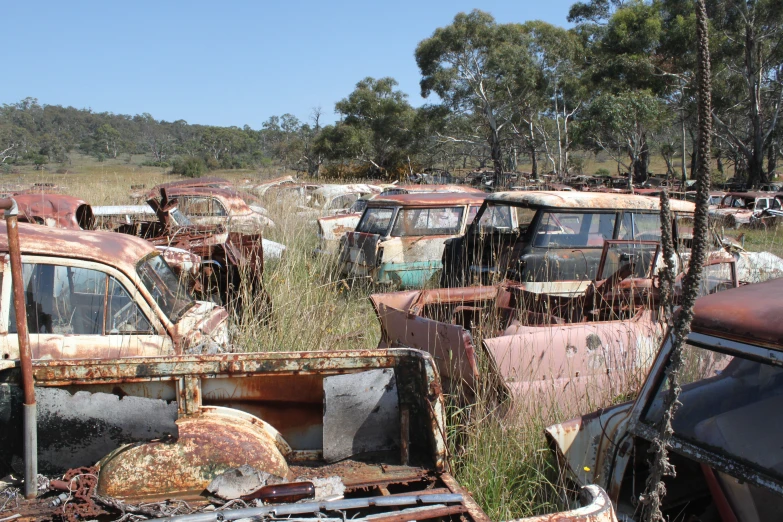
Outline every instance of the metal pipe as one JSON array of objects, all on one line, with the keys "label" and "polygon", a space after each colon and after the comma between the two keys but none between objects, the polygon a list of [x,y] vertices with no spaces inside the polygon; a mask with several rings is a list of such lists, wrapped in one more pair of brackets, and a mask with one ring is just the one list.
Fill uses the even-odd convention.
[{"label": "metal pipe", "polygon": [[464,497],[460,494],[425,494],[423,495],[410,495],[394,497],[390,496],[381,496],[333,501],[312,502],[280,505],[272,505],[259,507],[197,513],[172,517],[158,520],[162,522],[204,522],[227,521],[271,515],[278,518],[288,515],[292,515],[365,508],[372,507],[397,507],[433,504],[462,503]]},{"label": "metal pipe", "polygon": [[37,497],[37,410],[32,369],[32,357],[27,326],[27,318],[23,285],[23,275],[18,230],[18,207],[16,201],[12,198],[0,199],[0,209],[4,210],[4,215],[6,222],[12,278],[13,299],[16,312],[16,321],[24,402],[23,410],[23,427],[25,483],[24,491],[25,497],[29,499]]}]

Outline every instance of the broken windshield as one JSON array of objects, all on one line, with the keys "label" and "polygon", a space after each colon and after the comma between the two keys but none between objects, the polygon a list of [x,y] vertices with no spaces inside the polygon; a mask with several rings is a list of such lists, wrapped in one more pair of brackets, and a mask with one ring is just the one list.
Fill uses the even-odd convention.
[{"label": "broken windshield", "polygon": [[178,322],[186,310],[190,308],[195,302],[160,254],[156,254],[145,259],[138,265],[137,270],[142,282],[157,304],[169,319],[174,323]]},{"label": "broken windshield", "polygon": [[[681,404],[672,422],[675,436],[720,454],[729,455],[754,467],[765,469],[775,475],[783,477],[783,451],[779,440],[783,432],[783,421],[778,413],[783,405],[783,367],[687,345],[683,352],[684,369],[680,372],[683,387],[679,400]],[[669,390],[668,379],[662,379],[659,389],[643,418],[644,422],[654,426],[661,421],[663,413],[663,399]]]},{"label": "broken windshield", "polygon": [[502,232],[524,232],[533,220],[536,213],[535,209],[523,207],[511,206],[504,204],[487,203],[486,207],[481,215],[479,219],[479,229],[481,233]]},{"label": "broken windshield", "polygon": [[394,210],[391,208],[367,208],[364,213],[355,231],[359,232],[384,236],[390,227],[392,217]]}]

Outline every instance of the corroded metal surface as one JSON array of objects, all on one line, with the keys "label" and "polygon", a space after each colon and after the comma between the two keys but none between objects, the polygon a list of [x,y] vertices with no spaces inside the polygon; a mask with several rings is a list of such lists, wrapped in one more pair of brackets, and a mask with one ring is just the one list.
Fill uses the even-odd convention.
[{"label": "corroded metal surface", "polygon": [[694,309],[695,316],[691,326],[694,332],[763,345],[776,350],[783,350],[780,345],[783,340],[783,325],[780,321],[778,305],[780,297],[783,292],[783,278],[771,281],[743,286],[729,292],[721,292],[698,299]]},{"label": "corroded metal surface", "polygon": [[58,194],[38,193],[14,196],[19,208],[21,220],[33,223],[42,224],[53,227],[78,230],[82,229],[89,230],[93,228],[95,220],[90,205],[83,200],[70,196]]},{"label": "corroded metal surface", "polygon": [[439,207],[453,205],[479,205],[485,200],[486,194],[482,194],[465,192],[461,193],[447,192],[424,192],[384,196],[379,196],[367,202],[369,207],[398,206],[413,207],[428,206]]},{"label": "corroded metal surface", "polygon": [[[22,255],[38,255],[95,261],[116,267],[131,278],[135,277],[136,262],[151,253],[155,253],[154,247],[144,240],[126,235],[100,231],[78,231],[43,227],[27,224],[19,224],[19,230]],[[8,252],[7,232],[4,222],[0,227],[0,252]]]},{"label": "corroded metal surface", "polygon": [[200,416],[180,418],[177,422],[179,435],[176,441],[163,441],[140,444],[120,449],[101,460],[98,494],[119,498],[142,498],[159,496],[163,491],[167,497],[201,493],[213,478],[225,471],[245,464],[287,480],[292,479],[285,457],[268,425],[262,428],[259,424],[264,422],[250,416],[229,415],[222,409],[215,408],[204,411]]},{"label": "corroded metal surface", "polygon": [[[660,210],[660,199],[636,195],[586,192],[532,191],[520,191],[518,192],[499,192],[487,195],[487,201],[512,203],[532,207],[563,208],[577,208],[645,210]],[[671,200],[671,209],[675,212],[694,212],[695,207],[694,203],[680,200]]]},{"label": "corroded metal surface", "polygon": [[451,185],[407,184],[399,184],[387,188],[386,190],[393,191],[401,191],[398,193],[407,193],[411,194],[418,193],[437,193],[441,192],[456,193],[461,193],[484,194],[485,192],[477,188],[466,185]]}]

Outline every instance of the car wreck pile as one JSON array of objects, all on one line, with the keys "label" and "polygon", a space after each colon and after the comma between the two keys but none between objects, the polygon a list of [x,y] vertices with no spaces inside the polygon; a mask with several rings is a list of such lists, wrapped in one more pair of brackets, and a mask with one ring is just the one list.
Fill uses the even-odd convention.
[{"label": "car wreck pile", "polygon": [[[516,191],[487,194],[466,186],[314,185],[288,178],[234,185],[217,177],[134,189],[132,205],[99,207],[66,195],[37,192],[0,200],[7,221],[0,230],[0,472],[25,480],[0,490],[0,520],[9,511],[30,519],[111,520],[127,516],[191,521],[255,519],[397,522],[412,520],[488,521],[487,515],[453,477],[447,450],[446,403],[471,404],[480,393],[492,391],[497,415],[506,416],[545,396],[568,410],[588,395],[607,404],[620,395],[637,400],[554,426],[547,431],[567,480],[582,491],[575,509],[528,520],[616,521],[633,519],[644,480],[652,427],[659,419],[670,340],[662,322],[660,208],[656,198],[607,192]],[[766,513],[780,512],[779,436],[775,414],[783,346],[773,315],[780,282],[744,285],[759,261],[719,236],[705,266],[688,355],[691,367],[674,433],[678,476],[668,481],[665,513],[699,518],[713,509],[722,520],[765,520]],[[275,226],[257,196],[288,202],[303,219],[317,218],[318,255],[329,256],[343,278],[391,292],[370,295],[382,332],[376,351],[246,353],[229,340],[230,313],[242,306],[240,286],[270,303],[262,284],[263,261],[282,257],[285,246],[263,240],[262,229]],[[694,203],[671,201],[677,274],[688,265]],[[739,300],[749,304],[739,314],[728,304]],[[781,267],[768,255],[763,269]],[[676,275],[674,302],[678,299],[680,275]]]}]

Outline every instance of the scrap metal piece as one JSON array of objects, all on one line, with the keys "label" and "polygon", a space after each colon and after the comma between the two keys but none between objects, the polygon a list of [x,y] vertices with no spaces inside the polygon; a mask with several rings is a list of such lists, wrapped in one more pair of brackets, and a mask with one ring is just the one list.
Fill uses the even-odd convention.
[{"label": "scrap metal piece", "polygon": [[358,373],[325,377],[324,382],[323,455],[326,462],[332,462],[363,453],[388,450],[400,447],[400,413],[395,374],[393,370],[387,368],[366,371]]},{"label": "scrap metal piece", "polygon": [[100,473],[98,491],[99,495],[121,498],[137,498],[152,497],[165,491],[167,497],[201,493],[214,478],[229,469],[247,464],[257,469],[286,479],[290,478],[290,472],[284,455],[291,451],[274,428],[254,416],[226,408],[213,407],[195,416],[180,418],[177,422],[179,437],[176,442],[159,441],[123,447],[105,457],[100,463]]},{"label": "scrap metal piece", "polygon": [[63,477],[63,481],[67,483],[69,493],[73,498],[64,502],[56,511],[63,519],[69,522],[79,522],[83,520],[87,520],[100,515],[107,514],[107,512],[97,505],[93,499],[98,481],[98,469],[95,467],[79,467],[68,471]]}]

